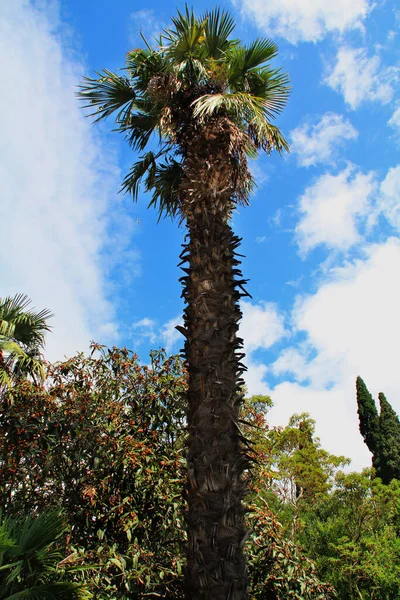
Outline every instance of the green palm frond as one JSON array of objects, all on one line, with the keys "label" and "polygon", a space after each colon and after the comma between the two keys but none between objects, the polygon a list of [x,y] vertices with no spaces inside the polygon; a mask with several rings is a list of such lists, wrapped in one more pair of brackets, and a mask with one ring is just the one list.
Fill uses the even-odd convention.
[{"label": "green palm frond", "polygon": [[37,518],[28,517],[18,518],[4,518],[0,526],[0,597],[6,600],[31,599],[50,600],[61,598],[65,600],[86,600],[92,597],[86,587],[76,583],[57,581],[64,573],[56,567],[62,556],[58,549],[54,547],[54,543],[65,533],[66,527],[59,511],[42,512]]},{"label": "green palm frond", "polygon": [[261,149],[260,148],[269,153],[274,149],[278,151],[279,154],[282,154],[284,150],[288,152],[290,151],[289,144],[278,128],[264,120],[261,121],[257,119],[249,123],[248,134],[257,149]]},{"label": "green palm frond", "polygon": [[180,191],[184,172],[181,163],[170,157],[166,161],[156,166],[151,182],[148,182],[146,187],[153,190],[152,200],[150,201],[149,206],[156,206],[159,213],[159,218],[166,216],[174,217],[180,212]]},{"label": "green palm frond", "polygon": [[226,12],[221,13],[219,7],[211,12],[207,12],[200,20],[205,23],[205,35],[204,44],[206,57],[218,60],[230,49],[238,42],[234,40],[228,40],[235,27],[234,20],[230,14]]},{"label": "green palm frond", "polygon": [[176,29],[164,29],[163,36],[168,42],[166,49],[166,57],[178,64],[182,63],[191,58],[199,58],[204,52],[204,46],[202,43],[205,37],[205,31],[206,21],[198,20],[195,15],[193,9],[189,9],[187,5],[184,14],[177,10],[178,16],[171,19]]},{"label": "green palm frond", "polygon": [[116,111],[119,111],[116,117],[116,122],[124,122],[132,112],[135,106],[135,102],[136,94],[128,78],[120,76],[106,69],[98,73],[99,77],[97,79],[86,77],[83,78],[85,83],[79,86],[80,90],[77,94],[79,98],[87,103],[82,107],[87,108],[98,107],[96,111],[88,115],[96,118],[93,120],[96,122],[108,117]]},{"label": "green palm frond", "polygon": [[126,123],[120,130],[126,133],[126,139],[133,149],[141,151],[146,147],[152,134],[154,133],[160,122],[160,118],[159,115],[153,115],[137,113],[130,116]]},{"label": "green palm frond", "polygon": [[211,116],[221,111],[231,114],[236,118],[248,122],[256,118],[262,119],[265,113],[265,102],[263,98],[259,98],[247,93],[242,92],[232,93],[208,94],[202,96],[193,102],[194,110],[194,116],[203,119]]},{"label": "green palm frond", "polygon": [[259,69],[264,66],[277,55],[278,51],[277,45],[271,40],[267,38],[258,38],[248,46],[236,46],[231,52],[229,57],[230,73],[230,83],[234,83],[236,79],[245,76],[247,72],[253,69]]},{"label": "green palm frond", "polygon": [[52,584],[46,584],[37,586],[15,593],[4,598],[4,600],[88,600],[93,597],[89,590],[80,584],[69,582],[59,582]]},{"label": "green palm frond", "polygon": [[156,166],[156,157],[153,152],[147,152],[141,159],[134,164],[128,174],[124,179],[121,188],[121,192],[131,194],[134,200],[137,200],[140,184],[142,179],[146,174],[150,179],[155,170]]},{"label": "green palm frond", "polygon": [[5,518],[3,524],[5,529],[16,542],[17,547],[14,553],[18,555],[34,551],[38,552],[46,548],[65,533],[67,528],[58,509],[41,513],[37,518],[13,519]]},{"label": "green palm frond", "polygon": [[132,80],[133,89],[139,94],[145,93],[150,82],[155,77],[160,77],[171,71],[171,66],[162,53],[151,49],[150,47],[145,49],[136,49],[128,52],[126,61],[127,65],[127,70]]},{"label": "green palm frond", "polygon": [[51,318],[54,315],[47,309],[37,312],[28,308],[32,301],[25,294],[17,294],[11,297],[0,298],[0,334],[6,337],[15,339],[24,344],[28,345],[33,343],[38,344],[43,344],[44,340],[44,333],[51,330],[47,323],[47,319]]},{"label": "green palm frond", "polygon": [[263,96],[266,105],[268,105],[268,111],[266,114],[268,118],[273,118],[283,110],[287,103],[291,89],[289,75],[281,69],[277,69],[270,72],[262,98]]}]

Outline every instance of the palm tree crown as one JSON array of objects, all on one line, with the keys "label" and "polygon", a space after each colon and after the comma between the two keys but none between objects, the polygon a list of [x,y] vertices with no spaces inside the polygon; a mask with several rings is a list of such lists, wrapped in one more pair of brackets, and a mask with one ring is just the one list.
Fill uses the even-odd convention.
[{"label": "palm tree crown", "polygon": [[281,152],[289,147],[279,129],[270,122],[284,108],[290,89],[287,74],[270,66],[270,62],[277,54],[277,47],[270,39],[258,39],[246,46],[229,37],[234,29],[234,21],[230,15],[217,9],[198,18],[187,7],[184,15],[179,12],[172,20],[174,27],[163,31],[156,47],[151,47],[145,39],[146,48],[128,51],[126,62],[126,75],[122,76],[104,69],[96,79],[86,77],[79,93],[80,97],[87,101],[86,107],[98,107],[91,115],[98,121],[115,114],[116,129],[123,133],[133,149],[142,152],[151,141],[154,134],[158,136],[159,147],[157,152],[149,151],[141,155],[124,180],[122,189],[137,198],[139,183],[144,180],[145,189],[152,192],[151,205],[157,205],[161,214],[175,215],[182,212],[182,196],[187,196],[189,186],[186,172],[193,142],[203,137],[227,148],[230,160],[229,197],[234,202],[247,203],[254,182],[247,166],[247,157],[255,158],[260,150]]}]

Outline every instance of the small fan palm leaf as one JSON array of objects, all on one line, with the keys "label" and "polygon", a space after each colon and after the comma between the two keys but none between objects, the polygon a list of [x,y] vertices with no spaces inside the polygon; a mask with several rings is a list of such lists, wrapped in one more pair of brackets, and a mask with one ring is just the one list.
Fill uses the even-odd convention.
[{"label": "small fan palm leaf", "polygon": [[25,294],[17,294],[11,297],[0,298],[0,335],[8,338],[17,340],[25,345],[37,344],[42,345],[44,341],[44,333],[51,330],[47,324],[47,320],[53,316],[51,312],[47,309],[37,312],[33,310],[27,310],[32,301]]},{"label": "small fan palm leaf", "polygon": [[60,515],[60,511],[54,511],[43,512],[35,518],[26,518],[22,520],[4,518],[3,525],[10,535],[15,541],[17,546],[16,553],[22,554],[41,551],[46,548],[66,532],[67,528]]},{"label": "small fan palm leaf", "polygon": [[36,586],[13,594],[5,597],[4,600],[88,600],[93,597],[89,590],[80,584],[69,582],[58,582],[60,583],[47,584]]}]

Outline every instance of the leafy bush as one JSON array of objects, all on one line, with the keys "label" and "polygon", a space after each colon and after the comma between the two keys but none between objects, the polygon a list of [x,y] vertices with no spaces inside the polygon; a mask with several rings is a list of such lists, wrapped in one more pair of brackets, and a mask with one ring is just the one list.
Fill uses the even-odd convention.
[{"label": "leafy bush", "polygon": [[[75,579],[89,582],[97,600],[151,599],[179,600],[184,597],[185,496],[185,407],[186,373],[180,359],[154,351],[148,366],[139,365],[137,356],[124,349],[106,349],[93,344],[91,357],[81,354],[67,361],[49,367],[50,378],[44,387],[24,380],[1,397],[0,428],[0,488],[4,506],[9,513],[40,512],[47,506],[63,506],[70,528],[66,543],[64,565],[72,564],[90,568],[74,575]],[[285,541],[282,528],[266,503],[266,473],[269,468],[262,444],[268,429],[264,417],[264,404],[249,401],[244,415],[246,434],[252,438],[258,465],[249,475],[249,505],[248,524],[251,531],[247,545],[252,600],[318,600],[330,598],[331,588],[319,583],[313,566],[292,543]]]}]

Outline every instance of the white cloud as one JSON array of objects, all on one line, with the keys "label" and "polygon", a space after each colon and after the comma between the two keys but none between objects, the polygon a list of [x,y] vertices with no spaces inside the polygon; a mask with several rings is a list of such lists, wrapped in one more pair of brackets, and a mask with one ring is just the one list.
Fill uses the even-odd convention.
[{"label": "white cloud", "polygon": [[[243,14],[253,20],[254,24],[264,31],[269,36],[278,36],[283,37],[293,44],[306,41],[317,42],[331,32],[342,33],[349,30],[362,27],[362,22],[374,5],[367,0],[338,0],[334,2],[328,2],[324,0],[282,0],[244,0],[240,5]],[[233,2],[238,6],[237,0]]]},{"label": "white cloud", "polygon": [[255,304],[249,301],[242,301],[240,305],[243,315],[240,325],[238,334],[244,341],[244,351],[246,354],[245,362],[247,369],[244,375],[248,395],[261,394],[268,394],[268,388],[264,380],[268,370],[266,366],[258,361],[254,356],[254,351],[268,349],[283,338],[287,333],[285,329],[283,316],[279,313],[276,305],[272,303],[262,302]]},{"label": "white cloud", "polygon": [[380,194],[378,202],[378,210],[383,214],[390,224],[400,232],[400,164],[398,166],[391,168],[382,182],[380,188]]},{"label": "white cloud", "polygon": [[183,325],[183,319],[181,314],[180,314],[160,326],[157,321],[148,317],[145,317],[132,323],[130,335],[134,343],[138,346],[146,342],[156,347],[163,346],[168,353],[174,351],[177,343],[179,340],[183,345],[183,336],[176,328],[177,325]]},{"label": "white cloud", "polygon": [[241,308],[243,317],[240,323],[239,336],[243,338],[244,342],[244,349],[246,354],[250,354],[256,349],[268,349],[285,335],[285,330],[282,316],[278,312],[276,305],[272,303],[262,302],[255,304],[248,301],[241,301]]},{"label": "white cloud", "polygon": [[400,105],[394,112],[389,121],[388,120],[388,125],[393,128],[396,132],[397,135],[400,136]]},{"label": "white cloud", "polygon": [[320,163],[334,163],[337,153],[338,148],[343,145],[345,140],[357,139],[358,133],[357,131],[351,124],[349,120],[345,119],[340,115],[332,113],[327,113],[315,124],[305,123],[291,131],[291,151],[297,157],[297,161],[300,166],[308,167]]},{"label": "white cloud", "polygon": [[132,45],[138,44],[142,47],[143,41],[139,33],[142,33],[146,38],[150,45],[153,45],[155,38],[157,38],[165,27],[163,21],[159,19],[153,9],[140,9],[140,10],[132,12],[129,17],[129,40]]},{"label": "white cloud", "polygon": [[299,298],[292,315],[294,331],[306,334],[306,340],[296,347],[288,347],[270,368],[275,375],[291,374],[295,379],[294,383],[281,383],[269,392],[275,404],[271,417],[273,424],[283,424],[293,412],[308,411],[317,421],[317,431],[326,447],[333,452],[350,456],[353,460],[353,468],[369,465],[370,457],[358,431],[357,409],[355,395],[355,380],[357,375],[361,375],[375,398],[379,391],[384,391],[395,410],[400,411],[400,390],[398,376],[398,341],[400,337],[400,321],[398,317],[398,308],[400,304],[400,287],[395,275],[400,269],[400,239],[390,238],[384,243],[365,247],[365,258],[333,270],[314,295]]},{"label": "white cloud", "polygon": [[378,54],[369,58],[365,49],[342,46],[338,51],[335,64],[329,70],[324,81],[332,88],[343,95],[345,101],[352,109],[356,109],[363,101],[374,101],[386,104],[393,100],[395,86],[398,81],[398,68],[383,66]]},{"label": "white cloud", "polygon": [[365,217],[371,205],[371,197],[376,188],[373,173],[364,174],[356,170],[354,166],[350,165],[336,175],[325,174],[318,178],[311,187],[307,188],[299,202],[299,208],[301,216],[296,228],[296,237],[301,253],[305,254],[319,244],[325,244],[329,249],[345,250],[361,240],[358,228],[359,218]]},{"label": "white cloud", "polygon": [[132,323],[131,328],[131,336],[134,343],[137,347],[145,341],[147,341],[151,344],[155,344],[158,338],[156,321],[153,320],[147,317],[141,319]]},{"label": "white cloud", "polygon": [[71,59],[60,40],[56,11],[53,4],[44,3],[44,13],[23,0],[0,3],[0,62],[3,81],[7,81],[0,96],[1,141],[0,146],[1,245],[0,268],[2,275],[2,295],[24,292],[30,296],[37,308],[48,307],[54,312],[53,333],[48,336],[48,357],[52,359],[86,349],[91,338],[107,342],[117,334],[113,310],[107,295],[107,283],[103,265],[104,260],[110,260],[110,248],[104,245],[110,223],[107,217],[108,200],[117,192],[116,181],[118,173],[113,156],[105,151],[100,139],[96,138],[90,122],[85,119],[74,96],[84,68]]},{"label": "white cloud", "polygon": [[167,352],[170,352],[178,341],[179,341],[183,347],[184,339],[182,335],[176,328],[177,325],[183,326],[183,319],[181,314],[180,314],[166,322],[162,327],[160,335],[163,344]]}]

